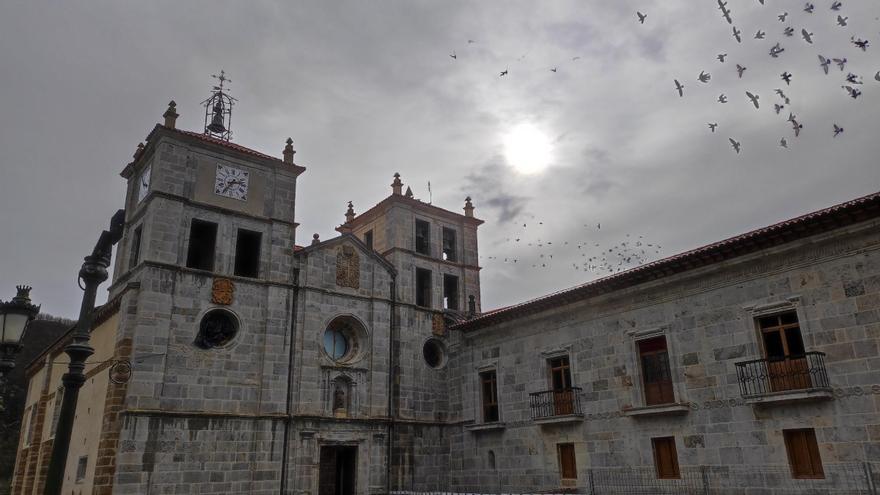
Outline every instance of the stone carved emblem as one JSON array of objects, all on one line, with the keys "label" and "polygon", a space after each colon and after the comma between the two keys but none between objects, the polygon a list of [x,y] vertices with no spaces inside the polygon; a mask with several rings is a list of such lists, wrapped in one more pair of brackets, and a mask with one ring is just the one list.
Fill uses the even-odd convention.
[{"label": "stone carved emblem", "polygon": [[432,320],[432,331],[433,335],[439,336],[443,336],[445,333],[446,327],[443,315],[439,313],[434,313]]},{"label": "stone carved emblem", "polygon": [[360,262],[358,254],[352,246],[344,245],[337,251],[336,268],[336,282],[338,286],[359,289],[359,278],[360,273],[359,266]]},{"label": "stone carved emblem", "polygon": [[226,305],[232,304],[234,292],[234,284],[232,280],[225,278],[214,278],[212,285],[212,293],[211,302],[215,304]]}]

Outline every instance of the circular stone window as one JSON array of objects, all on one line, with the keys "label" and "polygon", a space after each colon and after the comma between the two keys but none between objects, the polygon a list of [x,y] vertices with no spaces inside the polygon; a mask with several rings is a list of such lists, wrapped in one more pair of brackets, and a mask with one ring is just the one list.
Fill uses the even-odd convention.
[{"label": "circular stone window", "polygon": [[215,309],[207,312],[202,318],[198,334],[195,341],[195,345],[203,349],[208,349],[222,347],[228,345],[235,337],[239,329],[239,322],[235,315],[229,311],[222,309]]},{"label": "circular stone window", "polygon": [[423,356],[427,365],[434,369],[442,367],[445,363],[445,346],[438,340],[434,339],[430,339],[423,345]]},{"label": "circular stone window", "polygon": [[347,362],[355,360],[358,356],[361,343],[366,337],[366,332],[357,320],[350,317],[343,316],[334,319],[327,327],[323,334],[323,349],[327,356],[336,362]]}]

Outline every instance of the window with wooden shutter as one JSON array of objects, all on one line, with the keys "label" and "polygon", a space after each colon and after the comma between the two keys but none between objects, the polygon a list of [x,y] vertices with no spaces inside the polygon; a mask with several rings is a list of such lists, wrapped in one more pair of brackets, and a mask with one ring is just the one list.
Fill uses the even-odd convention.
[{"label": "window with wooden shutter", "polygon": [[561,479],[566,480],[570,480],[577,479],[576,459],[575,456],[574,445],[570,443],[558,444],[559,467]]},{"label": "window with wooden shutter", "polygon": [[825,477],[815,435],[814,429],[795,429],[791,430],[783,430],[785,443],[793,478],[804,478],[821,479]]},{"label": "window with wooden shutter", "polygon": [[661,479],[678,479],[680,476],[674,437],[661,437],[652,439],[652,443],[657,477]]},{"label": "window with wooden shutter", "polygon": [[673,403],[675,401],[665,335],[638,342],[646,405],[653,405]]},{"label": "window with wooden shutter", "polygon": [[809,365],[805,356],[805,349],[796,311],[789,311],[781,314],[760,317],[757,321],[761,332],[765,356],[767,360],[767,367],[772,391],[796,390],[810,388],[812,383]]}]

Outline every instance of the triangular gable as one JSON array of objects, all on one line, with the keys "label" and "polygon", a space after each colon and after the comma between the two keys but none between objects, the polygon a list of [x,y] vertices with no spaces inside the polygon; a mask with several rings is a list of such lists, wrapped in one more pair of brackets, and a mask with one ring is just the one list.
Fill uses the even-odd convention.
[{"label": "triangular gable", "polygon": [[381,265],[386,268],[393,278],[398,273],[393,265],[376,251],[366,246],[364,242],[353,234],[345,233],[335,237],[303,248],[294,252],[294,256],[298,256],[307,255],[315,251],[326,249],[331,249],[341,244],[346,240],[353,244],[360,253],[375,260]]}]

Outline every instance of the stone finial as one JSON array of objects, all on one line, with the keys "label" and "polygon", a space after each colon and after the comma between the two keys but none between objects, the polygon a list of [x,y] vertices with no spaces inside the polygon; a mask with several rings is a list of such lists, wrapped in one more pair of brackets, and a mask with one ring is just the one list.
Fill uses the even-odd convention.
[{"label": "stone finial", "polygon": [[171,129],[176,129],[176,120],[179,115],[176,111],[176,101],[171,100],[168,105],[167,109],[163,115],[164,119],[164,126]]},{"label": "stone finial", "polygon": [[394,180],[391,185],[393,190],[393,195],[402,195],[402,188],[403,184],[400,178],[400,174],[395,172],[394,176]]},{"label": "stone finial", "polygon": [[314,233],[316,234],[313,234],[313,238],[311,244],[314,245],[318,244],[321,242],[318,233]]},{"label": "stone finial", "polygon": [[414,196],[412,191],[410,187],[408,186],[404,195],[408,198],[413,198]]},{"label": "stone finial", "polygon": [[143,152],[144,152],[145,146],[143,142],[140,142],[137,146],[137,148],[133,156],[133,157],[136,161]]},{"label": "stone finial", "polygon": [[293,141],[289,136],[286,141],[286,144],[283,151],[283,161],[286,163],[293,164],[293,160],[295,152],[292,145]]},{"label": "stone finial", "polygon": [[353,204],[350,200],[348,203],[348,208],[345,215],[346,221],[346,223],[349,223],[353,221],[356,215],[353,208]]},{"label": "stone finial", "polygon": [[471,197],[469,195],[465,200],[464,210],[466,218],[467,217],[473,217],[474,207],[471,201]]}]

